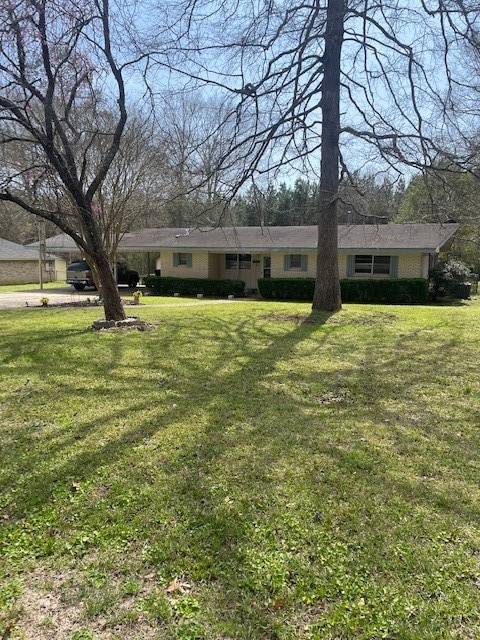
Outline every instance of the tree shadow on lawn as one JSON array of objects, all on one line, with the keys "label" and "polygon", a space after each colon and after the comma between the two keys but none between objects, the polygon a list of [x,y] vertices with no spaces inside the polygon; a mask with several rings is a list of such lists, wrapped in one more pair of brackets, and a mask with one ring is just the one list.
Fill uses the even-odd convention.
[{"label": "tree shadow on lawn", "polygon": [[[409,346],[404,336],[399,343],[402,349],[390,350],[388,358],[377,352],[374,338],[358,354],[351,353],[347,325],[303,324],[271,327],[267,318],[259,331],[259,319],[237,323],[202,318],[200,313],[195,328],[197,343],[210,342],[212,354],[201,354],[193,344],[180,359],[174,338],[162,346],[160,359],[156,339],[140,342],[142,350],[152,346],[152,354],[130,364],[139,388],[149,387],[148,367],[157,371],[170,387],[148,392],[145,403],[162,407],[161,415],[140,416],[132,429],[126,420],[112,439],[96,444],[94,434],[99,427],[125,418],[126,407],[112,395],[90,388],[91,403],[111,398],[105,411],[57,437],[54,447],[34,452],[28,469],[11,459],[6,487],[22,473],[28,474],[16,496],[16,513],[28,521],[28,511],[51,506],[57,483],[68,493],[71,480],[89,483],[93,494],[63,503],[60,520],[71,521],[73,538],[91,520],[111,530],[113,545],[142,556],[145,567],[157,570],[162,581],[184,576],[224,613],[218,627],[232,635],[235,626],[251,629],[251,637],[274,638],[284,616],[281,600],[295,602],[298,579],[314,580],[322,565],[311,547],[310,570],[285,549],[298,535],[308,548],[310,537],[327,535],[345,541],[361,527],[360,536],[375,538],[380,549],[388,531],[387,515],[382,515],[382,505],[401,498],[405,505],[412,502],[463,523],[471,521],[471,504],[444,499],[444,494],[428,484],[414,482],[434,466],[439,446],[452,454],[452,474],[457,460],[465,457],[465,447],[449,433],[442,433],[441,444],[435,436],[442,409],[429,407],[425,424],[410,423],[409,416],[398,416],[398,403],[385,404],[385,397],[415,404],[415,393],[409,386],[417,377],[404,371],[407,359],[428,359],[429,344],[420,349],[416,337]],[[107,481],[111,472],[114,484],[130,484],[131,501],[118,505],[118,496],[95,498],[95,483]],[[122,340],[108,341],[112,383],[127,394],[128,382],[114,363],[122,360]],[[310,345],[319,352],[318,361],[295,366],[296,349]],[[134,520],[136,535],[123,543],[115,539],[115,525]],[[344,362],[324,368],[322,358],[342,343]],[[368,513],[379,521],[370,533],[359,524]],[[352,520],[352,502],[364,500],[366,494],[372,501],[355,508],[358,517]],[[422,434],[428,437],[427,454],[418,446]],[[302,518],[312,531],[295,532]],[[412,476],[401,476],[406,460],[410,464]],[[390,376],[396,366],[406,378]],[[251,343],[252,321],[256,330],[256,344]],[[46,468],[44,458],[50,450],[53,455]],[[169,396],[165,391],[176,391],[179,395]],[[338,396],[338,387],[347,393]],[[275,563],[283,555],[287,561]]]},{"label": "tree shadow on lawn", "polygon": [[[88,397],[91,403],[107,401],[107,408],[98,418],[84,422],[55,436],[53,445],[48,441],[41,447],[42,436],[37,430],[31,433],[31,426],[18,426],[16,437],[33,445],[28,462],[7,456],[2,465],[4,472],[3,485],[5,489],[16,485],[11,524],[15,525],[17,517],[27,523],[31,514],[35,519],[44,507],[48,509],[56,500],[67,500],[62,506],[61,519],[75,513],[77,506],[68,504],[68,494],[73,480],[78,487],[83,481],[94,482],[97,471],[106,466],[112,469],[126,458],[131,458],[135,468],[135,457],[131,449],[141,450],[155,436],[159,450],[166,443],[166,452],[156,458],[163,464],[163,474],[185,473],[185,463],[192,465],[185,474],[187,478],[203,473],[205,463],[214,455],[209,438],[216,442],[216,451],[221,452],[228,443],[222,442],[221,433],[228,420],[245,421],[244,404],[237,405],[236,393],[243,392],[243,388],[236,383],[245,376],[249,379],[248,389],[255,386],[257,376],[266,374],[276,361],[288,355],[315,327],[311,326],[290,331],[290,327],[283,327],[280,336],[272,335],[265,321],[266,331],[256,329],[257,343],[254,348],[247,346],[251,331],[250,321],[236,325],[233,336],[231,324],[216,320],[213,339],[222,346],[209,365],[211,378],[207,377],[205,385],[187,386],[186,393],[175,403],[164,410],[160,419],[155,416],[149,421],[142,419],[134,429],[128,427],[128,418],[114,440],[96,443],[93,437],[99,425],[125,417],[125,410],[102,390],[98,395],[94,386],[81,386],[75,391],[80,394],[89,392]],[[202,407],[203,414],[200,430],[187,435],[188,444],[184,446],[180,437],[173,446],[162,440],[168,430],[168,441],[172,440],[176,425],[188,420],[196,403]],[[185,354],[182,371],[194,380],[205,375],[205,355]],[[171,489],[189,503],[187,511],[193,513],[198,496],[189,478],[186,485]],[[176,373],[180,362],[169,360],[169,345],[164,345],[162,340],[162,352],[166,353],[160,369],[165,378]],[[233,363],[234,372],[222,374],[221,393],[214,388],[220,366],[233,357],[246,362],[242,366]],[[194,328],[198,338],[201,334],[212,338],[212,320]],[[118,362],[122,349],[121,339],[110,344],[112,362]],[[138,386],[142,388],[142,372],[146,364],[144,359],[141,363],[132,363]],[[197,454],[202,447],[203,430],[209,430],[207,456]],[[122,381],[121,372],[112,370],[110,374],[113,381]],[[148,483],[146,476],[141,472],[135,481]],[[262,361],[261,371],[256,367],[260,350]],[[158,394],[152,393],[146,402],[154,402]],[[72,529],[81,529],[81,523],[72,522]],[[130,470],[121,469],[120,475],[129,475]],[[64,363],[65,371],[70,371],[71,363]],[[158,367],[158,361],[152,360],[151,367]],[[255,418],[255,413],[249,412],[249,420]],[[49,528],[55,528],[55,523],[49,522]],[[79,375],[89,369],[85,365]],[[37,534],[42,535],[41,524]],[[99,505],[101,512],[106,505]],[[36,363],[41,366],[43,358]],[[232,395],[227,394],[231,387]]]},{"label": "tree shadow on lawn", "polygon": [[[239,365],[249,372],[249,376],[254,380],[256,352],[259,347],[249,348],[249,321],[236,325],[233,333],[230,323],[215,319],[213,335],[211,319],[195,327],[195,338],[221,344],[224,340],[227,348],[218,350],[208,367],[209,374],[205,374],[205,354],[200,353],[189,345],[184,354],[177,356],[178,345],[168,326],[161,340],[161,362],[155,359],[143,358],[128,362],[129,376],[124,376],[125,366],[120,366],[126,346],[124,336],[106,336],[109,341],[100,345],[95,338],[81,331],[73,330],[61,333],[52,352],[48,346],[56,335],[53,328],[46,331],[33,330],[23,334],[26,351],[19,352],[13,345],[10,351],[2,350],[3,360],[10,363],[18,359],[16,370],[17,378],[26,380],[37,375],[41,381],[56,373],[55,388],[58,396],[75,395],[78,399],[69,422],[56,430],[52,441],[49,436],[43,440],[46,447],[42,448],[41,426],[48,426],[38,414],[28,414],[27,423],[15,425],[15,437],[31,445],[28,460],[23,460],[18,467],[16,461],[8,458],[2,466],[5,473],[3,485],[5,489],[23,474],[34,469],[41,475],[45,456],[59,456],[74,445],[76,450],[103,425],[123,421],[120,435],[111,442],[103,443],[93,440],[86,452],[71,452],[70,459],[58,467],[54,478],[50,475],[41,485],[45,487],[66,477],[82,478],[90,474],[99,466],[124,455],[124,447],[146,440],[172,423],[182,422],[189,414],[196,403],[202,406],[212,394],[211,382],[218,377],[219,368],[228,361],[247,360],[246,365]],[[9,395],[15,397],[19,407],[28,403],[29,396],[42,394],[41,385],[24,383],[14,388]],[[140,420],[135,429],[128,429],[128,422],[138,409],[156,403],[163,412],[160,416],[154,413],[150,421]],[[25,510],[34,505],[39,506],[38,498],[43,492],[30,487],[24,498]],[[90,405],[102,407],[99,417],[83,420],[81,407]],[[87,350],[92,353],[91,359],[85,359],[85,349],[73,354],[72,337],[78,344],[88,339]],[[93,364],[103,357],[109,373],[96,377]],[[172,386],[184,386],[180,393],[167,399],[164,394]],[[279,344],[287,351],[295,343],[289,338]],[[261,340],[270,340],[270,335],[257,330]],[[189,380],[204,380],[203,384],[190,385]],[[282,350],[275,347],[277,356],[283,357]],[[139,346],[148,349],[149,345],[142,341]],[[154,335],[154,349],[159,343]],[[17,497],[16,503],[19,508],[22,501]],[[228,381],[223,387],[230,388]]]},{"label": "tree shadow on lawn", "polygon": [[[281,404],[261,410],[254,417],[245,411],[239,424],[219,425],[214,415],[227,416],[232,396],[216,398],[209,430],[201,431],[190,451],[183,450],[182,460],[172,460],[167,467],[177,495],[187,499],[188,508],[179,510],[183,523],[177,542],[182,553],[167,556],[179,573],[188,575],[193,549],[201,548],[202,560],[196,570],[200,579],[213,584],[228,626],[237,615],[256,629],[270,629],[273,638],[276,623],[285,616],[281,609],[275,614],[275,601],[295,601],[297,580],[305,579],[308,570],[290,559],[275,573],[275,558],[286,554],[284,542],[289,536],[288,512],[318,530],[328,530],[329,535],[355,547],[364,543],[379,554],[363,561],[370,564],[371,574],[395,572],[384,556],[403,547],[412,548],[411,566],[421,572],[424,556],[415,558],[417,536],[431,536],[435,525],[441,529],[433,534],[456,537],[452,532],[471,525],[478,513],[470,492],[479,493],[473,472],[465,481],[457,463],[468,455],[473,462],[475,452],[449,432],[438,434],[437,426],[443,417],[441,407],[430,407],[424,424],[411,423],[411,415],[398,415],[396,406],[385,407],[384,396],[415,402],[416,394],[407,378],[402,385],[390,376],[392,368],[404,364],[407,358],[426,358],[431,350],[427,343],[421,351],[416,339],[409,349],[402,338],[403,351],[396,350],[387,361],[375,356],[374,346],[364,354],[368,360],[369,390],[359,404],[366,371],[348,365],[336,371],[331,392],[340,384],[351,392],[352,401],[323,393],[320,406],[317,398],[298,395],[291,421],[282,411]],[[297,345],[311,338],[316,330],[303,326],[288,335],[283,356],[293,353]],[[309,580],[315,582],[315,572],[323,573],[320,548],[318,557],[312,556]],[[425,481],[425,473],[451,475],[440,487]],[[262,361],[271,373],[280,359],[269,352]],[[311,384],[311,372],[306,371],[299,386]],[[462,570],[452,570],[452,579],[465,580]],[[427,522],[425,526],[411,514],[416,508]],[[266,545],[255,561],[255,542]],[[478,414],[473,408],[464,418],[472,423]],[[445,556],[438,555],[440,563],[453,554],[445,544]],[[165,559],[161,552],[153,550],[151,560]],[[429,437],[427,446],[418,446],[423,434]],[[258,375],[250,381],[262,385],[263,379]],[[242,497],[247,492],[251,499],[248,505]],[[417,524],[418,530],[411,529],[405,522]],[[415,571],[407,579],[415,584]],[[314,523],[318,513],[324,523]],[[439,474],[438,457],[444,466]],[[309,531],[303,542],[308,546]],[[448,354],[449,343],[442,344]],[[291,475],[298,475],[292,485]],[[332,497],[339,502],[332,507]],[[236,388],[233,376],[229,383]],[[295,605],[302,607],[302,598]]]}]

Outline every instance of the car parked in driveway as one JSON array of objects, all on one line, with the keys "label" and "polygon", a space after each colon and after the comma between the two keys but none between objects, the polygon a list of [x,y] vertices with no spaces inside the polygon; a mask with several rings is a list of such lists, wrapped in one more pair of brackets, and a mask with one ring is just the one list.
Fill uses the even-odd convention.
[{"label": "car parked in driveway", "polygon": [[[82,290],[88,287],[96,287],[93,277],[93,274],[87,262],[84,260],[72,263],[67,266],[67,283],[72,285],[77,290]],[[132,288],[136,287],[139,280],[139,272],[129,269],[124,264],[120,263],[117,266],[117,283],[120,285],[126,285]]]}]

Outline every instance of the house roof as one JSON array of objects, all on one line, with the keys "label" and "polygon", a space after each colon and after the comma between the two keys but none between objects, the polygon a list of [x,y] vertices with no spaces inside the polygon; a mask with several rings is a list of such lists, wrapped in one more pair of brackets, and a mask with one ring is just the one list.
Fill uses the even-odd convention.
[{"label": "house roof", "polygon": [[[257,252],[264,251],[315,250],[317,246],[317,226],[281,226],[279,227],[224,227],[195,229],[175,228],[151,228],[138,230],[125,234],[119,246],[119,251],[129,252],[171,250],[193,250]],[[424,224],[403,224],[373,225],[351,225],[338,227],[338,247],[341,252],[352,250],[388,251],[439,252],[452,238],[460,225],[452,223],[440,224],[428,223]],[[47,250],[59,252],[77,250],[70,237],[63,234],[47,239]]]},{"label": "house roof", "polygon": [[31,245],[25,246],[0,238],[0,260],[3,261],[19,260],[23,261],[28,260],[39,260],[38,249],[38,242],[37,244],[37,248]]}]

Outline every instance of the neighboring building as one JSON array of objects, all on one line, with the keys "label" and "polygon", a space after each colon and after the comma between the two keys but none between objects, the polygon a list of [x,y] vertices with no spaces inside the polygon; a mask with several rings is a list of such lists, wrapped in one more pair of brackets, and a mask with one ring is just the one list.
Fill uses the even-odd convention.
[{"label": "neighboring building", "polygon": [[[39,254],[38,250],[29,246],[25,246],[6,240],[0,238],[0,284],[26,284],[39,282]],[[47,255],[44,265],[43,272],[43,282],[49,281],[64,280],[66,276],[66,266],[65,259],[50,255]]]},{"label": "neighboring building", "polygon": [[[317,226],[276,227],[221,227],[210,229],[161,228],[143,229],[126,234],[120,243],[119,254],[147,254],[150,263],[154,258],[157,269],[165,276],[232,279],[245,281],[247,289],[256,289],[259,277],[315,277],[316,266]],[[427,278],[429,269],[435,262],[439,253],[449,249],[458,228],[458,224],[411,224],[338,226],[338,255],[340,278]],[[76,250],[72,240],[67,236],[62,235],[47,239],[47,250],[72,256]]]}]

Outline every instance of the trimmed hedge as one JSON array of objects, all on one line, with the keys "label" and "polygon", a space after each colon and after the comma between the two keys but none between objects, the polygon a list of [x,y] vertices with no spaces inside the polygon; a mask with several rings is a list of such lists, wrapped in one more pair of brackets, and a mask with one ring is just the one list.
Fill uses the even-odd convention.
[{"label": "trimmed hedge", "polygon": [[263,298],[268,299],[299,300],[313,300],[315,281],[313,278],[260,278],[258,281],[258,289]]},{"label": "trimmed hedge", "polygon": [[369,279],[359,280],[349,279],[341,281],[342,300],[346,302],[369,303],[402,304],[423,304],[428,301],[429,289],[429,284],[427,279],[418,278],[404,279],[393,279]]},{"label": "trimmed hedge", "polygon": [[[340,281],[342,302],[401,304],[419,304],[426,303],[428,299],[428,280],[419,278],[411,279],[395,279],[345,279]],[[299,300],[306,300],[310,301],[313,299],[315,280],[311,278],[272,278],[268,279],[259,279],[258,284],[259,290],[263,298],[268,299]]]},{"label": "trimmed hedge", "polygon": [[233,294],[238,297],[244,296],[245,283],[241,281],[193,278],[185,278],[158,276],[148,276],[143,279],[146,286],[154,295],[172,295],[176,293],[187,296],[201,293],[206,296],[212,296],[221,297]]}]

